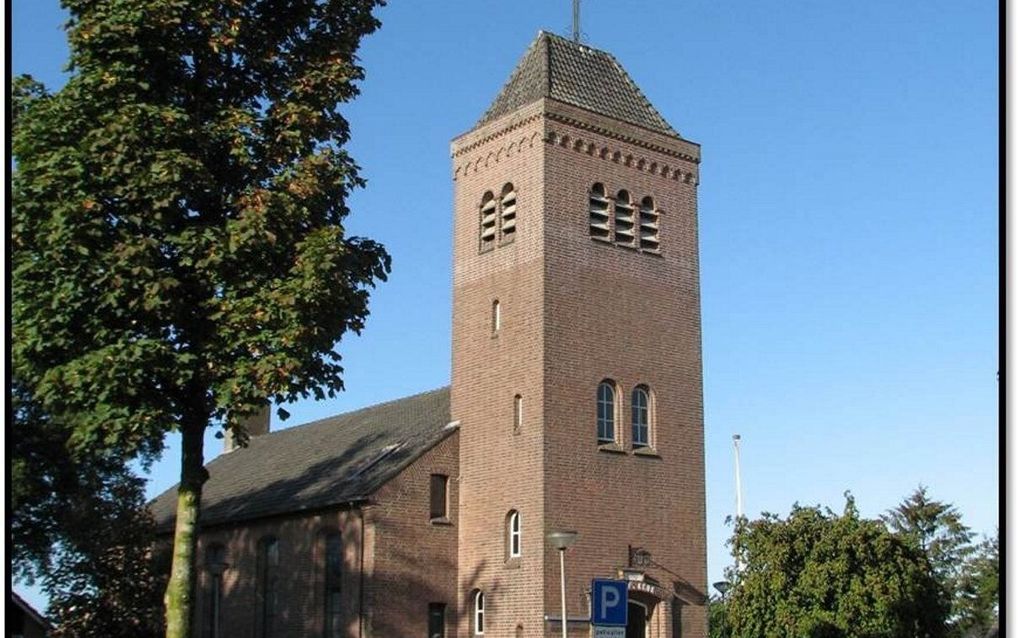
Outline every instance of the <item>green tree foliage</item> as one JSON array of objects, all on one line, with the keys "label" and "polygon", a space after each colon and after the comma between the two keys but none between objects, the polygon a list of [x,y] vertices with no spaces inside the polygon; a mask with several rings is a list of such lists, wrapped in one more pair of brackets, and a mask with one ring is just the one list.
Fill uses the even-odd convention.
[{"label": "green tree foliage", "polygon": [[714,597],[709,600],[708,607],[708,612],[709,638],[730,638],[732,634],[729,627],[727,615],[728,611],[726,601],[723,597]]},{"label": "green tree foliage", "polygon": [[962,521],[962,517],[956,508],[950,504],[933,499],[928,495],[927,488],[921,485],[893,509],[888,510],[883,519],[891,530],[922,551],[929,560],[941,586],[952,604],[950,616],[951,635],[961,635],[957,620],[963,612],[963,592],[961,587],[969,557],[974,550],[972,543],[974,535]]},{"label": "green tree foliage", "polygon": [[997,531],[995,537],[985,538],[977,545],[964,566],[959,582],[954,633],[959,636],[983,638],[992,627],[997,625],[999,606],[999,535]]},{"label": "green tree foliage", "polygon": [[55,637],[143,637],[161,634],[160,589],[151,560],[153,522],[145,509],[143,483],[117,459],[102,455],[72,457],[64,444],[67,434],[41,411],[17,383],[12,394],[13,420],[17,436],[11,439],[11,510],[12,568],[19,579],[39,582],[50,599],[49,616],[56,624]]},{"label": "green tree foliage", "polygon": [[770,513],[755,521],[739,520],[731,544],[739,569],[728,574],[733,585],[727,595],[727,619],[731,636],[738,638],[775,638],[793,636],[816,638],[880,638],[943,637],[947,605],[923,554],[886,529],[881,521],[861,519],[849,494],[843,515],[815,507],[794,506],[786,520]]},{"label": "green tree foliage", "polygon": [[363,181],[344,148],[350,129],[338,106],[354,97],[363,74],[355,55],[361,39],[379,26],[372,13],[380,0],[63,0],[69,15],[70,79],[55,93],[26,77],[16,79],[13,93],[12,321],[13,376],[67,434],[65,445],[72,456],[102,450],[112,458],[152,460],[161,452],[166,432],[182,436],[182,466],[172,571],[166,597],[168,636],[188,636],[194,595],[193,549],[204,473],[202,435],[210,424],[238,432],[240,420],[272,402],[333,395],[343,387],[337,343],[345,333],[361,331],[368,312],[368,289],[389,272],[389,257],[378,243],[346,234],[347,197]]}]

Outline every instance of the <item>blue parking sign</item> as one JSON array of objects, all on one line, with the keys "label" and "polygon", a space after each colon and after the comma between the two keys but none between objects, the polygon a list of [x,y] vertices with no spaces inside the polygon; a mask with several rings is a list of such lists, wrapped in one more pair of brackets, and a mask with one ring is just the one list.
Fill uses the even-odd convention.
[{"label": "blue parking sign", "polygon": [[627,592],[627,581],[623,580],[595,579],[592,582],[592,624],[598,626],[627,626],[628,599]]}]

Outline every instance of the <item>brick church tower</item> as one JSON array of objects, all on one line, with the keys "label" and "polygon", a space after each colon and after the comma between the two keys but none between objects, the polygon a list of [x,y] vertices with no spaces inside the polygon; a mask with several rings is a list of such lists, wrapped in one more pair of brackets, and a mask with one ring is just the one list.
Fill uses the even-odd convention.
[{"label": "brick church tower", "polygon": [[571,636],[588,636],[590,581],[594,577],[630,580],[628,637],[706,636],[705,492],[699,275],[696,196],[700,146],[681,137],[654,109],[616,60],[606,52],[540,32],[481,121],[452,143],[454,190],[454,288],[451,417],[460,423],[458,635],[507,637],[560,635],[559,555],[545,538],[551,530],[575,530],[579,537],[566,556],[568,624]]}]

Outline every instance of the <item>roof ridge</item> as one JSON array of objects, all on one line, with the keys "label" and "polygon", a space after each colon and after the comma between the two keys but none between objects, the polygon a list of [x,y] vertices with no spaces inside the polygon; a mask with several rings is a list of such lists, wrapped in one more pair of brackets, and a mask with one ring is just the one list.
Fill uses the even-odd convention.
[{"label": "roof ridge", "polygon": [[451,389],[449,385],[446,385],[429,390],[418,392],[414,394],[356,408],[348,411],[335,414],[292,426],[268,432],[267,434],[256,437],[252,437],[252,440],[258,439],[263,440],[267,437],[274,435],[297,430],[310,426],[316,425],[339,418],[353,416],[364,412],[389,406],[401,402],[417,398]]},{"label": "roof ridge", "polygon": [[611,60],[626,80],[630,83],[631,87],[638,95],[644,103],[651,115],[661,123],[661,125],[679,137],[679,134],[658,111],[654,106],[631,76],[612,53],[604,52]]},{"label": "roof ridge", "polygon": [[[202,524],[206,525],[332,505],[369,494],[390,477],[457,431],[450,427],[449,385],[386,401],[257,437],[248,448],[217,456],[206,463],[210,478],[203,488]],[[149,501],[148,506],[160,526],[166,527],[176,515],[175,495],[179,485],[174,485]],[[288,432],[294,435],[274,437]]]},{"label": "roof ridge", "polygon": [[[491,114],[498,108],[499,96],[502,96],[523,71],[525,64],[533,50],[543,41],[543,36],[546,32],[539,30],[538,35],[528,46],[497,93],[497,97],[481,116],[474,128],[476,128],[481,125],[489,119]],[[549,62],[548,58],[549,50],[546,46],[546,92],[548,92],[551,81],[551,77],[548,71]]]},{"label": "roof ridge", "polygon": [[476,123],[473,130],[514,112],[542,98],[552,99],[661,134],[682,138],[680,134],[666,121],[612,53],[540,29],[536,38],[530,43],[486,111]]}]

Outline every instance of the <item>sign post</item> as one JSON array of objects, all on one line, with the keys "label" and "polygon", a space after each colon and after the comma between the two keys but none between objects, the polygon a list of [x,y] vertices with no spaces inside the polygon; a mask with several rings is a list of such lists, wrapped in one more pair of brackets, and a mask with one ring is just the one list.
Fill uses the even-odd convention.
[{"label": "sign post", "polygon": [[594,638],[625,638],[627,622],[628,600],[628,582],[623,580],[596,579],[592,580],[592,621]]}]

